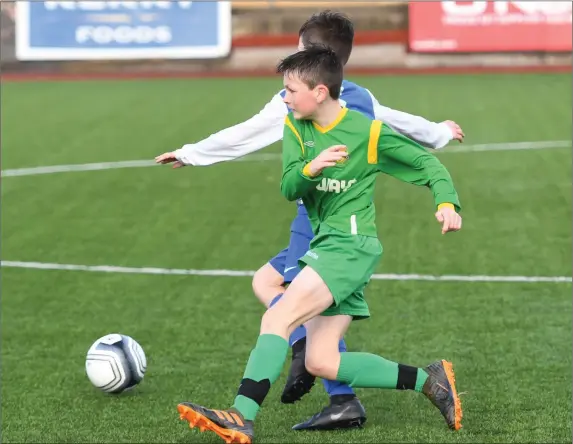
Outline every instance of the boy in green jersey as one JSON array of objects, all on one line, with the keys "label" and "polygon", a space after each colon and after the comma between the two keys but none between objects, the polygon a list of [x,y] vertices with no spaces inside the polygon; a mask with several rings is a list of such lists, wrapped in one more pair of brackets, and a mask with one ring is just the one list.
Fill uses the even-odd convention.
[{"label": "boy in green jersey", "polygon": [[289,286],[281,300],[263,315],[259,339],[251,354],[233,406],[226,410],[212,410],[193,403],[181,403],[178,407],[181,418],[188,420],[191,426],[214,431],[227,442],[251,443],[254,435],[253,421],[272,384],[278,378],[287,356],[289,334],[303,323],[307,330],[306,368],[317,377],[345,382],[353,387],[411,390],[423,393],[440,411],[451,429],[460,430],[462,413],[451,363],[441,360],[423,368],[393,362],[373,354],[349,352],[339,353],[338,344],[352,321],[370,317],[363,291],[382,255],[382,246],[377,237],[373,196],[376,175],[382,172],[409,183],[427,187],[432,191],[437,209],[436,218],[442,225],[442,234],[460,229],[459,201],[450,176],[438,159],[411,140],[398,134],[380,121],[372,120],[357,112],[341,107],[338,101],[342,79],[342,66],[332,49],[313,47],[289,56],[280,63],[277,70],[284,75],[286,94],[284,100],[291,111],[285,120],[283,143],[283,172],[281,191],[288,200],[302,199],[309,215],[315,235],[308,252],[300,260],[302,270]]}]

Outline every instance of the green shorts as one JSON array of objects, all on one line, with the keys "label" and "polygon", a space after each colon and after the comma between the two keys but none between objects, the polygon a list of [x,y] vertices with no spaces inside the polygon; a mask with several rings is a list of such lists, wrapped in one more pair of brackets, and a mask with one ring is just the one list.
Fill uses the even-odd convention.
[{"label": "green shorts", "polygon": [[334,304],[322,313],[323,316],[349,315],[358,320],[370,317],[369,309],[364,297],[364,288],[368,283],[382,255],[382,246],[378,238],[345,233],[322,224],[318,233],[311,242],[309,251],[298,261],[302,269],[306,264],[319,274],[328,287],[334,298]]}]

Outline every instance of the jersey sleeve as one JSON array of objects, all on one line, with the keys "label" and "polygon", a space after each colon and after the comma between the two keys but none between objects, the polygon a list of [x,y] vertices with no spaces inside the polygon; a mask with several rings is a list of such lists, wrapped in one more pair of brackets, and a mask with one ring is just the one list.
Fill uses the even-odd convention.
[{"label": "jersey sleeve", "polygon": [[421,146],[407,137],[397,133],[391,128],[379,121],[372,121],[368,150],[368,163],[377,163],[380,171],[407,183],[430,188],[433,194],[436,206],[445,203],[452,203],[457,211],[461,210],[460,202],[451,177],[444,165],[432,154],[428,152]]},{"label": "jersey sleeve", "polygon": [[307,163],[304,158],[304,145],[300,134],[288,116],[284,119],[282,161],[283,159],[283,171],[281,183],[281,191],[288,201],[292,201],[304,197],[313,186],[322,179],[316,177],[312,177],[304,170]]},{"label": "jersey sleeve", "polygon": [[380,120],[401,134],[405,135],[422,145],[428,148],[440,149],[444,147],[452,140],[453,136],[451,129],[444,122],[438,123],[430,121],[422,117],[395,110],[391,108],[381,105],[375,97],[368,91],[372,100],[375,117],[375,119]]},{"label": "jersey sleeve", "polygon": [[215,133],[197,143],[187,144],[175,151],[175,155],[178,160],[187,165],[204,166],[235,159],[246,155],[266,147],[280,140],[282,136],[284,119],[288,112],[280,94],[276,94],[258,114],[243,122]]}]

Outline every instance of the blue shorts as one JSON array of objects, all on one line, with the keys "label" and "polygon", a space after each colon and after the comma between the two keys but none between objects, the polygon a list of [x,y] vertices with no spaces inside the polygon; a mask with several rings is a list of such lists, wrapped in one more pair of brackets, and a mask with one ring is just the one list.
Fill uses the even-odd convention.
[{"label": "blue shorts", "polygon": [[299,205],[299,210],[297,215],[291,225],[289,245],[269,261],[270,265],[282,275],[284,279],[284,283],[289,283],[293,281],[296,276],[300,271],[298,260],[309,250],[310,241],[315,237],[306,211],[302,211]]}]

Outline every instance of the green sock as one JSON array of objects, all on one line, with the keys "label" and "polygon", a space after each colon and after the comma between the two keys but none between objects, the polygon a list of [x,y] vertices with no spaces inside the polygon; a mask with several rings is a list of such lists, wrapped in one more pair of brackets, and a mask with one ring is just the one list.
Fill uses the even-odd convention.
[{"label": "green sock", "polygon": [[280,374],[287,356],[289,346],[288,341],[279,336],[270,334],[264,334],[259,336],[257,343],[250,355],[245,371],[239,392],[234,401],[233,407],[241,413],[246,420],[254,420],[266,395],[267,395],[271,385],[276,381]]},{"label": "green sock", "polygon": [[[349,352],[345,352],[341,354],[341,361],[337,376],[338,381],[346,383],[352,387],[365,388],[406,389],[410,389],[420,392],[429,375],[423,369],[402,365],[385,359],[379,356],[367,353]],[[410,379],[404,377],[405,374],[410,375]],[[407,385],[401,382],[407,380]],[[400,379],[400,387],[398,383]]]}]

